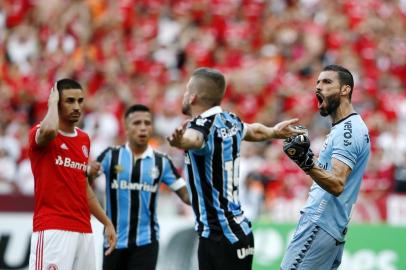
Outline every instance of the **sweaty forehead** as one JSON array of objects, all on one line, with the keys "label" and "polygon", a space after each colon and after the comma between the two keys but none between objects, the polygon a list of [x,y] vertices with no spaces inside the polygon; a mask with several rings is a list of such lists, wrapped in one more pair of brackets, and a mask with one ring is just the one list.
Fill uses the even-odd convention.
[{"label": "sweaty forehead", "polygon": [[323,71],[319,74],[318,81],[326,79],[329,79],[333,81],[338,81],[338,73],[334,71]]}]

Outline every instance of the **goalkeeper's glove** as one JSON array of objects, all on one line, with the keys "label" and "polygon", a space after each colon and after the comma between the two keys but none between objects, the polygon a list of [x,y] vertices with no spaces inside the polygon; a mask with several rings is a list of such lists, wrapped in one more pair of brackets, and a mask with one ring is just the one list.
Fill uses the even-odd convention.
[{"label": "goalkeeper's glove", "polygon": [[314,163],[313,158],[314,154],[310,148],[310,141],[307,135],[297,135],[284,140],[283,149],[290,159],[292,159],[302,169],[306,172],[310,171],[314,167]]}]

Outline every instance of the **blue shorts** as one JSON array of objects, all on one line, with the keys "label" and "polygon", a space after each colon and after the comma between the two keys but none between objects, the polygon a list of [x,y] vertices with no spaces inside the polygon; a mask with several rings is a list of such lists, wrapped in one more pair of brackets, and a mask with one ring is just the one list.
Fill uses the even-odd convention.
[{"label": "blue shorts", "polygon": [[339,242],[316,224],[311,221],[309,217],[304,214],[302,214],[292,239],[286,251],[280,267],[281,270],[334,270],[339,267],[343,253],[344,247],[344,242]]}]

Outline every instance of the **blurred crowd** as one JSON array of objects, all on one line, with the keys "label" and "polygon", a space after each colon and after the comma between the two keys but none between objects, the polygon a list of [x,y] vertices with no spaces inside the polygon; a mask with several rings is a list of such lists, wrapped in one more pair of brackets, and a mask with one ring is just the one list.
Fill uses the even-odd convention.
[{"label": "blurred crowd", "polygon": [[[356,109],[364,118],[370,130],[373,152],[363,183],[355,220],[382,221],[386,219],[386,197],[394,192],[406,191],[406,95],[406,0],[337,0],[88,0],[0,0],[0,194],[33,194],[33,181],[27,154],[27,140],[30,127],[42,119],[47,109],[47,100],[50,89],[55,80],[67,77],[77,79],[86,91],[85,113],[80,126],[89,133],[92,139],[92,158],[96,156],[108,145],[124,143],[122,113],[129,104],[144,103],[153,109],[155,120],[155,135],[151,143],[171,155],[180,171],[183,165],[182,152],[169,147],[164,138],[186,119],[181,114],[181,101],[189,75],[196,67],[205,66],[217,68],[226,74],[228,86],[223,108],[236,113],[246,122],[258,121],[270,125],[287,118],[299,117],[301,124],[309,129],[313,150],[317,153],[330,129],[330,121],[319,116],[314,95],[316,77],[323,66],[334,63],[343,65],[352,71],[355,77],[353,100]],[[295,210],[305,201],[311,180],[283,155],[280,141],[244,144],[241,160],[241,196],[248,215],[253,218],[268,214],[279,220],[289,219],[287,206]]]}]

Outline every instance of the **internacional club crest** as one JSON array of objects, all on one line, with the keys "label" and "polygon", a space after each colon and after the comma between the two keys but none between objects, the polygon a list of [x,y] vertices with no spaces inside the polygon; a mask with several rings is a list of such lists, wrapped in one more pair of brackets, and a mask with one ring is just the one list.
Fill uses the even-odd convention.
[{"label": "internacional club crest", "polygon": [[49,264],[51,265],[48,265],[47,270],[58,270],[58,269],[57,265],[53,264]]}]

